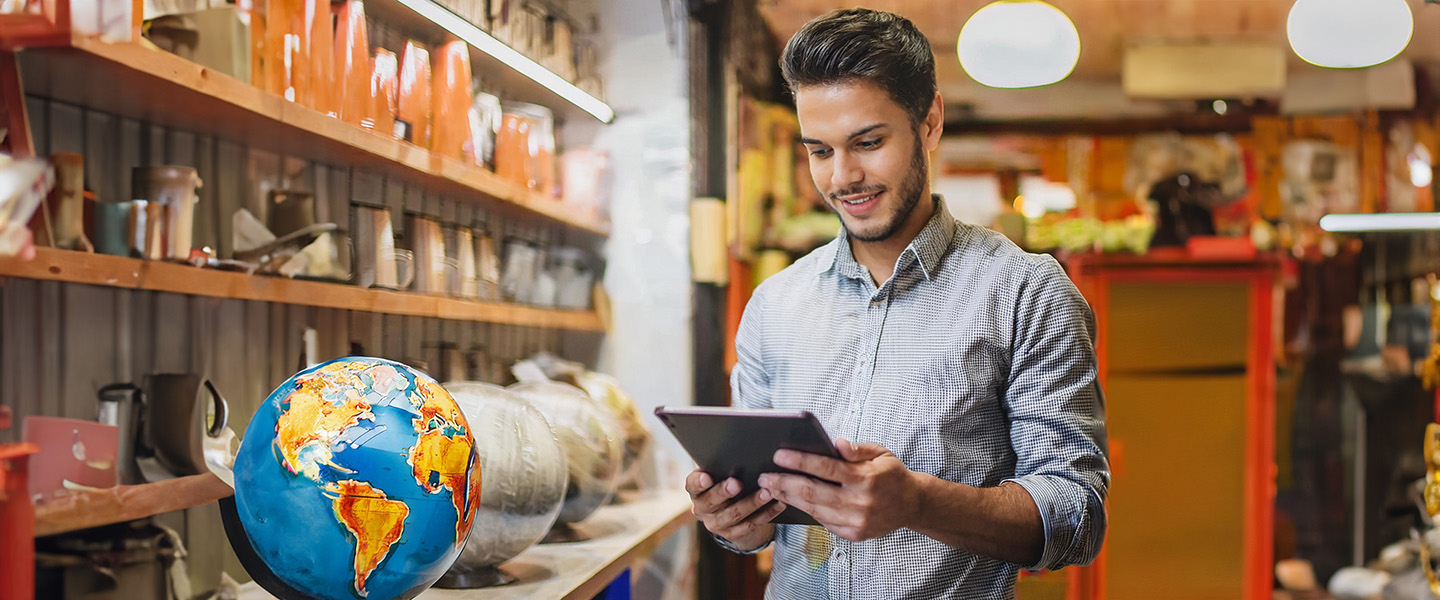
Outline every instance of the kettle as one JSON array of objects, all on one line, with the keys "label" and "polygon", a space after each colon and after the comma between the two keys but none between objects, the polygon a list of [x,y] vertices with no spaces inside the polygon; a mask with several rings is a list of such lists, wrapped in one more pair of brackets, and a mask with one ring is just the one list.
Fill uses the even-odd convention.
[{"label": "kettle", "polygon": [[[117,471],[123,484],[140,483],[209,472],[205,462],[204,446],[207,438],[218,438],[226,431],[228,404],[212,382],[196,374],[151,374],[144,377],[140,386],[124,383],[108,385],[100,389],[100,422],[119,426],[120,446],[117,456]],[[115,399],[124,392],[124,399]]]}]

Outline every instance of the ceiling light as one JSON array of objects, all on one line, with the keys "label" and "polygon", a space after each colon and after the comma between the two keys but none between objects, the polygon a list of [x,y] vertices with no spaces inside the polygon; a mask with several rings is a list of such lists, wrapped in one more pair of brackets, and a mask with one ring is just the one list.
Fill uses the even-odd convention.
[{"label": "ceiling light", "polygon": [[604,123],[611,123],[616,115],[610,106],[495,38],[432,0],[399,0],[399,2],[473,46],[482,52],[496,59],[568,101]]},{"label": "ceiling light", "polygon": [[1331,214],[1323,216],[1318,224],[1325,231],[1339,233],[1429,231],[1440,230],[1440,213],[1382,213],[1378,214]]},{"label": "ceiling light", "polygon": [[998,0],[982,8],[969,18],[959,34],[957,52],[960,63],[969,76],[981,84],[996,88],[1028,88],[1053,84],[1067,78],[1078,62],[1081,44],[1075,25],[1064,12],[1049,4],[1038,0]]},{"label": "ceiling light", "polygon": [[1406,0],[1297,0],[1290,10],[1287,23],[1287,34],[1292,48],[1299,57],[1314,65],[1331,68],[1361,68],[1381,64],[1399,55],[1407,46],[1413,33],[1414,19]]}]

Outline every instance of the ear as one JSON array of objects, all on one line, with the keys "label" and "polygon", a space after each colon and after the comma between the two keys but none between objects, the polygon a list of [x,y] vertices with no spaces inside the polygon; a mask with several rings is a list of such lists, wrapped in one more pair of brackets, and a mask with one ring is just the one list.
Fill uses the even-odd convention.
[{"label": "ear", "polygon": [[924,138],[924,147],[927,152],[934,152],[937,148],[943,133],[944,117],[944,108],[941,96],[937,91],[934,97],[922,127],[922,131]]}]

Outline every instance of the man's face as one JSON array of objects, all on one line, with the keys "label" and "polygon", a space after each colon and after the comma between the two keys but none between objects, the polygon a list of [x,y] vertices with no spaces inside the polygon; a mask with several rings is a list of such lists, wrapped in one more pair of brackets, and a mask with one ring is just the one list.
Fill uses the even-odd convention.
[{"label": "man's face", "polygon": [[802,86],[794,91],[803,144],[809,153],[809,165],[815,185],[832,209],[837,212],[850,236],[864,242],[882,241],[896,234],[905,224],[921,200],[928,177],[928,165],[925,152],[938,142],[938,116],[933,114],[917,127],[901,107],[882,88],[870,82],[858,81],[824,86]]}]

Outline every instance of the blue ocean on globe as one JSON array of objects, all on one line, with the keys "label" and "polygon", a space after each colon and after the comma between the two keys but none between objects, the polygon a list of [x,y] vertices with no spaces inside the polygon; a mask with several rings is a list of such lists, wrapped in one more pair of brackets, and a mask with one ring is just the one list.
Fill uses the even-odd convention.
[{"label": "blue ocean on globe", "polygon": [[351,357],[331,361],[306,370],[287,380],[268,397],[248,426],[235,462],[236,504],[240,520],[257,555],[284,582],[313,598],[331,600],[411,598],[428,588],[446,571],[463,547],[479,499],[480,475],[468,426],[450,394],[430,378],[402,364],[377,358]]}]

